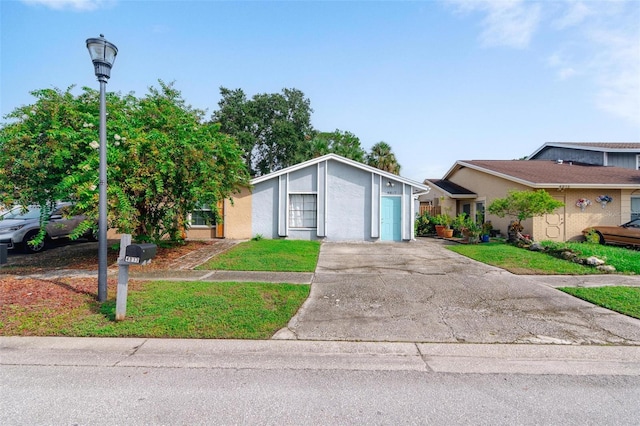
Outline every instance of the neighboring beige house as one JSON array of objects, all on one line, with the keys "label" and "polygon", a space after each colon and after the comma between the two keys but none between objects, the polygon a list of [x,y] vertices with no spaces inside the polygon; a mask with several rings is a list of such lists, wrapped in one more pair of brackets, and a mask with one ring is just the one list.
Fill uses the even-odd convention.
[{"label": "neighboring beige house", "polygon": [[238,193],[233,195],[232,200],[226,199],[218,204],[219,214],[223,219],[221,223],[216,223],[212,225],[207,224],[205,217],[210,215],[210,209],[206,208],[192,212],[188,218],[190,226],[186,233],[188,239],[197,239],[202,240],[206,239],[219,238],[244,239],[249,238],[251,231],[251,213],[252,201],[251,192],[248,188],[244,188]]},{"label": "neighboring beige house", "polygon": [[[480,221],[490,220],[495,228],[506,234],[511,217],[500,218],[485,213],[485,209],[494,199],[505,197],[509,190],[533,190],[544,189],[566,206],[550,214],[524,222],[524,233],[529,234],[536,240],[549,240],[562,241],[580,239],[582,229],[592,225],[618,225],[640,215],[640,172],[629,168],[583,165],[563,161],[539,160],[534,161],[514,160],[473,160],[469,161],[457,161],[442,179],[429,179],[424,182],[433,188],[428,198],[420,198],[421,203],[438,203],[445,209],[449,206],[451,216],[464,212]],[[603,205],[596,199],[607,195],[613,200]],[[583,208],[577,206],[578,200],[589,200],[590,204]]]}]

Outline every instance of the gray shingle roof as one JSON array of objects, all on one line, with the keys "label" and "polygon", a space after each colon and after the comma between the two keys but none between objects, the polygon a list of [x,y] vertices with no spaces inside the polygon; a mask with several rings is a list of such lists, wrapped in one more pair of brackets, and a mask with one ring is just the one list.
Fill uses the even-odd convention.
[{"label": "gray shingle roof", "polygon": [[586,147],[597,148],[601,149],[605,151],[610,150],[623,150],[640,151],[640,143],[636,142],[614,142],[616,143],[608,142],[550,142],[547,144],[552,144],[555,146],[570,146],[579,148],[580,147]]},{"label": "gray shingle roof", "polygon": [[454,172],[464,167],[468,167],[511,180],[536,188],[563,186],[584,187],[640,188],[640,171],[625,168],[585,165],[566,163],[559,164],[555,161],[539,160],[524,161],[520,160],[472,160],[468,161],[458,161],[454,167],[448,171],[445,180]]},{"label": "gray shingle roof", "polygon": [[443,179],[428,179],[425,183],[434,185],[446,192],[454,196],[457,195],[470,195],[477,196],[476,193],[465,188],[450,181]]}]

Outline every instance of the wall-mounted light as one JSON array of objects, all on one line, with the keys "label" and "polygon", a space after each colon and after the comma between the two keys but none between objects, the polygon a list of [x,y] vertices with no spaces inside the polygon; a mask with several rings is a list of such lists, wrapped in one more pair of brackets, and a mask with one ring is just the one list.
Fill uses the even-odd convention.
[{"label": "wall-mounted light", "polygon": [[389,187],[394,187],[395,185],[396,184],[390,181],[387,181],[386,186]]}]

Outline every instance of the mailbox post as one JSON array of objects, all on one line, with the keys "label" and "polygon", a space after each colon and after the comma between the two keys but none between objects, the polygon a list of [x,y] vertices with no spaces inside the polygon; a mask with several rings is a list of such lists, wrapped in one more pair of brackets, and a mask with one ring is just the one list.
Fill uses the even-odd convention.
[{"label": "mailbox post", "polygon": [[116,321],[124,320],[126,314],[126,310],[128,290],[128,277],[130,265],[145,265],[151,262],[151,258],[155,257],[157,246],[154,244],[131,244],[131,235],[127,234],[122,234],[121,239],[120,252],[118,260],[118,265],[119,269],[118,276],[118,283],[116,301]]},{"label": "mailbox post", "polygon": [[5,264],[7,263],[8,259],[8,248],[7,244],[0,244],[0,265]]}]

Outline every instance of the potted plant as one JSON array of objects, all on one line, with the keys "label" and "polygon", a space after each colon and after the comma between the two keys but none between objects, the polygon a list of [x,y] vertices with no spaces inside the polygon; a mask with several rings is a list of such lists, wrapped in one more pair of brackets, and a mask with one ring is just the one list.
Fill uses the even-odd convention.
[{"label": "potted plant", "polygon": [[493,228],[491,221],[486,221],[482,226],[481,242],[489,242],[490,238],[491,230],[492,232]]},{"label": "potted plant", "polygon": [[607,195],[599,195],[596,199],[597,202],[600,203],[602,208],[604,209],[608,203],[612,202],[613,200],[613,198],[611,196]]},{"label": "potted plant", "polygon": [[465,225],[466,229],[465,231],[468,236],[468,243],[474,244],[478,242],[482,232],[482,228],[475,220],[469,219]]},{"label": "potted plant", "polygon": [[576,203],[576,206],[580,208],[582,212],[586,210],[584,209],[590,205],[591,205],[591,201],[589,199],[585,198],[579,198]]},{"label": "potted plant", "polygon": [[443,237],[444,235],[444,231],[445,227],[443,223],[444,222],[443,215],[441,214],[437,214],[439,215],[434,216],[431,221],[434,225],[436,233],[438,237]]},{"label": "potted plant", "polygon": [[466,231],[468,225],[468,221],[466,213],[459,213],[452,221],[452,226],[454,230],[458,236],[467,238],[468,236]]},{"label": "potted plant", "polygon": [[443,233],[443,237],[445,238],[449,238],[453,237],[453,230],[451,227],[453,220],[453,218],[447,214],[442,214],[442,223],[444,227]]}]

